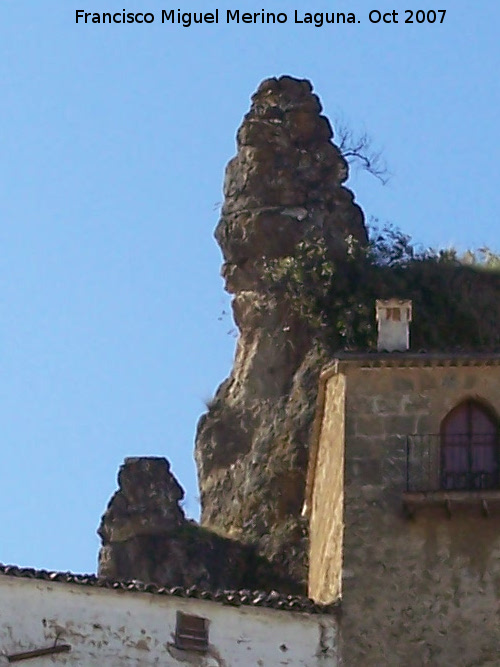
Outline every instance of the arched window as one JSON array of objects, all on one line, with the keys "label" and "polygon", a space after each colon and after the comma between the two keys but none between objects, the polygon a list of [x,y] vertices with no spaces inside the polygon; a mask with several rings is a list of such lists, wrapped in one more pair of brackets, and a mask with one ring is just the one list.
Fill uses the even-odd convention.
[{"label": "arched window", "polygon": [[499,442],[498,435],[499,431],[498,420],[494,414],[479,402],[468,400],[453,408],[444,419],[441,426],[441,488],[448,490],[472,490],[491,489],[499,487],[499,461],[498,448]]}]

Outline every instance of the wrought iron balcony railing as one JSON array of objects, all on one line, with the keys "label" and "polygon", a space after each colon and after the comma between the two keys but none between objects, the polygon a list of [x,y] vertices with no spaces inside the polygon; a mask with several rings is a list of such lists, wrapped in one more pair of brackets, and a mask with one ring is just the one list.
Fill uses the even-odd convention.
[{"label": "wrought iron balcony railing", "polygon": [[413,435],[407,436],[406,468],[406,488],[407,492],[454,491],[476,491],[500,488],[499,462],[499,440],[497,434],[440,434]]}]

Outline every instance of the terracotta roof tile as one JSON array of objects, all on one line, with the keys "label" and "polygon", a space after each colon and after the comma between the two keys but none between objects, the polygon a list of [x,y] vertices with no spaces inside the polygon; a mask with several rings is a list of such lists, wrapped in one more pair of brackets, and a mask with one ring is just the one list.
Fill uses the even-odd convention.
[{"label": "terracotta roof tile", "polygon": [[222,603],[226,605],[237,606],[242,605],[314,614],[339,613],[340,603],[329,605],[321,605],[306,597],[300,596],[285,595],[275,591],[225,590],[209,591],[193,586],[186,588],[177,586],[171,587],[166,587],[152,583],[145,583],[137,580],[129,581],[115,581],[99,578],[95,575],[81,575],[68,572],[54,572],[0,564],[0,575],[22,578],[27,578],[118,590],[129,592],[139,592],[185,598],[193,598]]}]

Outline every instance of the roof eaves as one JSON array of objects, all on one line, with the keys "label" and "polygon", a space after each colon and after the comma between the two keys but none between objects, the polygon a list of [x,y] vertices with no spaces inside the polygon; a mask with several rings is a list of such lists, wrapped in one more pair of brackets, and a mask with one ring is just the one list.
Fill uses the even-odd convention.
[{"label": "roof eaves", "polygon": [[152,583],[145,583],[137,580],[129,581],[115,581],[98,577],[94,575],[81,575],[68,572],[55,572],[0,564],[0,575],[28,579],[32,579],[123,591],[184,598],[194,598],[234,606],[249,606],[313,614],[337,614],[340,606],[338,602],[330,605],[321,605],[306,597],[300,596],[285,595],[274,591],[226,590],[208,591],[195,586],[187,587],[176,586],[172,587],[163,586]]}]

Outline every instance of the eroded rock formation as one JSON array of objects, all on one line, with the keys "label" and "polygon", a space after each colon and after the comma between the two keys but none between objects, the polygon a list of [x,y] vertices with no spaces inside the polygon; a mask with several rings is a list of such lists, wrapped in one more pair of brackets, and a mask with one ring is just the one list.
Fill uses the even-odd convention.
[{"label": "eroded rock formation", "polygon": [[264,81],[253,96],[252,105],[237,134],[238,151],[227,167],[224,188],[225,201],[215,235],[224,255],[223,273],[228,291],[233,294],[233,311],[239,334],[233,370],[229,378],[219,387],[208,412],[199,421],[196,442],[196,455],[201,493],[203,525],[243,542],[257,545],[259,552],[293,578],[299,591],[306,578],[307,534],[300,516],[303,501],[309,439],[320,369],[327,358],[314,332],[304,320],[293,313],[286,300],[271,292],[265,268],[267,260],[291,255],[302,240],[323,242],[333,257],[345,253],[345,238],[350,235],[362,244],[367,239],[362,212],[350,191],[343,186],[348,174],[347,164],[332,140],[332,130],[327,119],[321,115],[321,106],[308,81],[283,77]]},{"label": "eroded rock formation", "polygon": [[221,589],[277,589],[283,592],[293,592],[295,588],[293,582],[262,558],[251,545],[244,545],[213,533],[186,519],[180,503],[185,493],[172,474],[167,460],[159,457],[127,458],[118,473],[118,489],[111,499],[101,521],[98,532],[103,542],[99,555],[99,577],[122,581],[139,580],[146,583],[152,582],[165,586],[197,587],[214,592]]},{"label": "eroded rock formation", "polygon": [[[99,555],[99,575],[112,579],[136,579],[148,582],[176,583],[180,585],[185,584],[185,546],[177,540],[186,522],[183,511],[179,504],[185,494],[170,471],[170,467],[166,459],[153,457],[136,458],[127,458],[118,473],[118,489],[112,497],[102,518],[98,531],[103,543]],[[197,572],[195,576],[201,576],[202,572]]]},{"label": "eroded rock formation", "polygon": [[314,411],[319,371],[328,358],[314,331],[271,286],[266,266],[270,260],[291,255],[302,241],[323,243],[331,257],[345,256],[347,235],[363,244],[367,239],[362,213],[349,190],[343,186],[348,174],[348,165],[332,141],[332,129],[308,81],[284,77],[263,81],[252,99],[252,106],[237,133],[238,153],[228,164],[224,188],[225,200],[215,235],[225,257],[222,271],[228,291],[234,294],[233,314],[240,333],[233,371],[217,392],[208,411],[198,424],[195,452],[201,491],[203,528],[186,519],[179,503],[184,494],[164,458],[127,458],[118,475],[119,489],[110,501],[98,531],[103,541],[99,559],[99,575],[113,579],[136,579],[168,585],[196,585],[213,590],[219,588],[260,588],[301,593],[306,591],[307,528],[300,516],[303,502],[309,440]]},{"label": "eroded rock formation", "polygon": [[[207,589],[256,588],[303,594],[306,589],[308,540],[307,526],[301,515],[304,496],[308,451],[320,370],[340,344],[333,325],[346,320],[341,304],[358,304],[365,329],[376,298],[411,298],[418,314],[411,335],[419,350],[473,349],[498,350],[499,332],[499,284],[498,273],[487,273],[433,256],[399,266],[373,264],[373,257],[353,266],[349,236],[362,246],[367,240],[363,216],[350,191],[343,186],[348,174],[347,164],[332,140],[332,130],[308,81],[283,77],[262,82],[252,99],[252,106],[237,133],[238,153],[228,164],[224,188],[225,200],[215,234],[225,259],[222,270],[228,292],[233,293],[233,313],[239,332],[233,371],[219,388],[198,425],[195,450],[202,502],[202,527],[186,519],[179,504],[184,494],[163,458],[127,458],[118,475],[119,486],[104,515],[99,530],[103,542],[99,562],[99,576],[123,580],[134,579],[166,585],[197,586]],[[331,274],[328,298],[320,303],[321,314],[331,314],[318,323],[301,315],[282,282],[275,280],[268,267],[280,261],[293,269],[306,241],[305,248],[319,248],[337,272]],[[356,346],[370,350],[370,338],[353,339]]]}]

